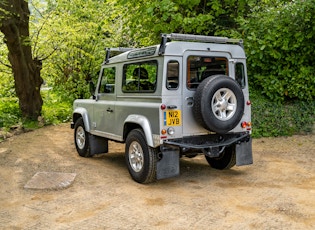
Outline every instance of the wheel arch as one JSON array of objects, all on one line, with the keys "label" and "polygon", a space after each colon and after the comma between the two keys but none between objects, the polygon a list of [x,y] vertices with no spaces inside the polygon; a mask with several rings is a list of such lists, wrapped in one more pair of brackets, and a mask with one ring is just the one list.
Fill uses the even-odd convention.
[{"label": "wheel arch", "polygon": [[143,130],[148,146],[153,147],[157,147],[154,145],[152,131],[151,126],[149,121],[145,116],[132,114],[128,116],[124,123],[124,130],[123,137],[124,141],[126,140],[127,136],[131,130],[138,128],[140,128]]},{"label": "wheel arch", "polygon": [[76,108],[73,113],[72,118],[74,124],[75,124],[77,120],[81,117],[82,117],[84,124],[86,132],[90,132],[90,124],[87,110],[84,108]]}]

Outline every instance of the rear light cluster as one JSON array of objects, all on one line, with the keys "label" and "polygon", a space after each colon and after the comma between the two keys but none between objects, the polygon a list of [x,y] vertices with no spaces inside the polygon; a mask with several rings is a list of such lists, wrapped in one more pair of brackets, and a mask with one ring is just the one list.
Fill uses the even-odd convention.
[{"label": "rear light cluster", "polygon": [[251,122],[248,122],[244,121],[241,123],[241,127],[244,129],[247,128],[247,130],[250,130],[252,125]]},{"label": "rear light cluster", "polygon": [[[167,133],[167,130],[166,129],[162,129],[161,132],[161,136],[162,134],[161,138],[164,139],[168,137],[164,135],[168,134]],[[160,107],[162,111],[166,109],[168,107],[164,104],[163,103]]]},{"label": "rear light cluster", "polygon": [[173,127],[169,127],[166,131],[166,129],[162,129],[161,132],[162,135],[166,135],[166,134],[170,135],[174,135],[175,133],[175,129]]},{"label": "rear light cluster", "polygon": [[[244,129],[251,130],[252,123],[250,122],[243,121],[242,123],[241,121],[241,127]],[[251,101],[249,99],[246,103],[247,106],[250,106],[251,105]]]},{"label": "rear light cluster", "polygon": [[164,110],[168,107],[164,104],[163,104],[160,106],[161,110]]},{"label": "rear light cluster", "polygon": [[[175,129],[172,127],[170,127],[166,129],[162,129],[161,132],[162,137],[161,135],[162,140],[163,139],[168,137],[165,135],[171,135],[171,136],[175,134]],[[160,108],[161,108],[162,111],[166,109],[167,108],[168,108],[165,104],[161,104]],[[164,113],[164,122],[166,125],[166,116]]]}]

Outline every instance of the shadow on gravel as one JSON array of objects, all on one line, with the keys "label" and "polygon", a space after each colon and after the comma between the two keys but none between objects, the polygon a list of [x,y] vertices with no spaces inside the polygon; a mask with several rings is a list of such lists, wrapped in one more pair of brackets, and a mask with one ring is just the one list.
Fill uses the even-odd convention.
[{"label": "shadow on gravel", "polygon": [[[155,183],[162,184],[166,184],[172,183],[176,181],[180,183],[183,182],[191,182],[202,183],[214,180],[219,177],[224,178],[228,180],[237,180],[249,173],[245,170],[238,170],[238,166],[228,170],[219,170],[211,168],[208,164],[203,156],[198,156],[194,158],[188,158],[184,157],[180,159],[180,176],[159,180]],[[104,170],[116,171],[117,173],[126,174],[127,170],[127,166],[125,160],[125,156],[123,152],[117,152],[115,153],[109,153],[96,155],[91,158],[84,159],[87,164],[91,161],[98,164],[98,167],[104,167]],[[86,167],[91,167],[90,165]]]}]

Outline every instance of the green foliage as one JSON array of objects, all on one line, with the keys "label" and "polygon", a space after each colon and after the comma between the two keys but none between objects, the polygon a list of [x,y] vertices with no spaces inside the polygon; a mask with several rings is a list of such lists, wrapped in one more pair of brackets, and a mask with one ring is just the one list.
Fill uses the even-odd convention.
[{"label": "green foliage", "polygon": [[46,92],[42,92],[42,94],[44,102],[42,116],[45,122],[45,124],[56,124],[70,121],[71,120],[72,108],[72,104],[73,103],[68,100],[64,100],[64,96],[61,95],[53,91],[44,91]]},{"label": "green foliage", "polygon": [[21,114],[18,103],[18,99],[13,97],[12,98],[8,97],[4,97],[0,99],[0,128],[3,127],[10,127],[16,124],[20,121]]},{"label": "green foliage", "polygon": [[42,75],[48,85],[53,87],[55,91],[59,91],[62,96],[69,101],[87,96],[88,91],[86,86],[88,81],[97,79],[101,63],[105,55],[104,48],[113,44],[112,40],[108,39],[111,25],[105,16],[110,13],[111,6],[110,2],[90,0],[75,0],[71,1],[61,0],[57,2],[53,1],[48,1],[47,6],[40,9],[42,17],[37,17],[33,24],[33,30],[39,32],[38,40],[36,44],[36,53],[45,60],[43,64]]},{"label": "green foliage", "polygon": [[[0,42],[0,98],[9,97],[11,97],[10,98],[15,96],[14,82],[13,79],[12,72],[11,68],[9,68],[8,54],[8,50],[5,44]],[[4,38],[4,36],[0,34],[0,40],[1,42]]]},{"label": "green foliage", "polygon": [[[173,32],[182,33],[188,33],[208,35],[231,35],[231,30],[239,28],[237,20],[240,17],[245,17],[251,12],[251,8],[258,2],[254,0],[211,0],[213,1],[189,0],[144,0],[136,1],[118,0],[118,6],[115,10],[121,12],[121,22],[124,24],[120,34],[121,39],[120,44],[124,45],[143,46],[155,44],[159,42],[159,37],[160,33],[169,33]],[[269,0],[261,2],[261,5],[265,5]]]},{"label": "green foliage", "polygon": [[269,6],[277,5],[283,2],[287,2],[292,0],[266,0],[257,2],[256,0],[214,0],[210,1],[192,0],[128,0],[116,0],[117,2],[113,9],[112,20],[117,29],[116,33],[116,41],[118,41],[120,46],[133,46],[138,47],[156,44],[160,41],[158,36],[162,33],[172,33],[170,32],[184,33],[225,36],[239,38],[239,19],[246,18],[252,13],[253,9],[263,9]]},{"label": "green foliage", "polygon": [[296,134],[300,134],[311,133],[315,122],[315,101],[298,101],[296,100],[288,102],[283,103],[277,102],[272,101],[265,96],[261,95],[260,91],[251,90],[252,112],[253,133],[253,137],[286,136]]},{"label": "green foliage", "polygon": [[274,101],[283,101],[286,99],[292,99],[297,98],[303,100],[310,100],[315,99],[315,65],[314,67],[315,57],[314,53],[315,45],[314,41],[315,33],[315,0],[306,0],[304,1],[293,1],[289,3],[274,7],[270,7],[266,9],[255,12],[249,18],[241,20],[246,49],[248,57],[248,64],[250,80],[252,86],[261,87],[264,94]]},{"label": "green foliage", "polygon": [[0,72],[0,98],[8,97],[10,98],[15,96],[14,81],[12,81],[13,76],[12,78],[9,74],[5,74]]},{"label": "green foliage", "polygon": [[[104,47],[131,46],[138,47],[160,43],[160,33],[169,33],[174,32],[224,36],[238,38],[243,37],[248,58],[248,69],[250,86],[258,90],[251,90],[253,127],[253,137],[289,135],[311,131],[314,121],[315,75],[314,56],[315,12],[315,0],[296,1],[288,0],[215,0],[209,1],[191,0],[72,0],[45,0],[30,0],[32,16],[31,21],[31,42],[34,56],[44,61],[41,74],[48,86],[54,89],[42,92],[44,102],[42,114],[47,125],[69,121],[71,114],[73,100],[77,98],[86,98],[90,96],[87,82],[91,80],[96,82],[100,65],[105,56]],[[6,45],[0,42],[0,126],[9,127],[18,123],[27,128],[37,127],[38,122],[22,121],[15,93],[12,72],[8,63]]]},{"label": "green foliage", "polygon": [[70,121],[72,112],[72,104],[68,101],[64,101],[62,97],[56,93],[52,91],[42,91],[42,94],[44,102],[42,113],[42,121],[36,121],[24,120],[21,118],[21,114],[18,103],[18,99],[15,97],[11,97],[1,98],[0,103],[0,128],[4,128],[8,130],[13,126],[17,124],[21,124],[24,128],[29,129],[34,129],[39,127],[43,125],[56,124]]}]

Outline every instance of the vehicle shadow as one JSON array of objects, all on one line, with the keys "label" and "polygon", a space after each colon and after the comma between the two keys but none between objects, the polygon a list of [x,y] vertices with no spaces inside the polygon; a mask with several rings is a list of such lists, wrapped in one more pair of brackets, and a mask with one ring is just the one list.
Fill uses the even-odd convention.
[{"label": "vehicle shadow", "polygon": [[[219,170],[211,168],[204,157],[201,155],[194,158],[188,158],[184,157],[180,159],[180,175],[175,177],[159,180],[155,183],[162,184],[166,184],[172,183],[176,180],[178,183],[185,182],[199,182],[201,183],[206,181],[213,180],[218,177],[223,178],[229,180],[233,180],[238,179],[244,176],[244,175],[249,173],[245,170],[241,170],[237,167],[227,170]],[[106,167],[116,171],[122,174],[128,173],[127,164],[126,166],[125,156],[123,152],[108,152],[110,153],[96,155],[91,158],[92,160],[100,162]]]}]

